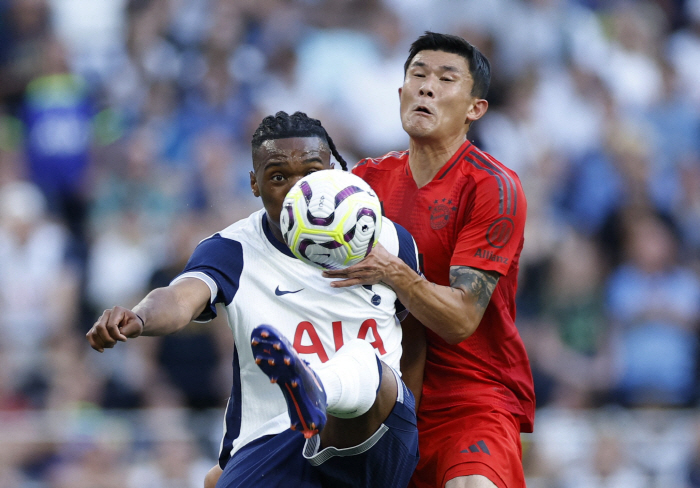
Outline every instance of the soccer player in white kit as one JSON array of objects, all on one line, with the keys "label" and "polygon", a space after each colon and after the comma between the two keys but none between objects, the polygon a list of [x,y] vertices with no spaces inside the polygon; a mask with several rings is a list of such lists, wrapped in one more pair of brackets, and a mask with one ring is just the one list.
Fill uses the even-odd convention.
[{"label": "soccer player in white kit", "polygon": [[[418,460],[415,399],[400,377],[402,329],[396,314],[401,308],[392,289],[382,284],[333,289],[320,271],[295,258],[282,239],[278,221],[285,195],[297,180],[312,172],[331,169],[330,154],[346,166],[320,122],[299,112],[291,115],[281,112],[265,118],[253,136],[253,169],[250,186],[254,194],[262,198],[264,208],[199,243],[185,269],[169,286],[151,291],[132,311],[118,306],[104,312],[86,336],[92,347],[99,351],[140,335],[162,335],[178,331],[192,320],[207,321],[216,316],[216,303],[224,305],[234,337],[233,384],[227,408],[219,464],[223,471],[216,487],[405,487]],[[419,272],[415,242],[406,230],[384,218],[379,242]]]}]

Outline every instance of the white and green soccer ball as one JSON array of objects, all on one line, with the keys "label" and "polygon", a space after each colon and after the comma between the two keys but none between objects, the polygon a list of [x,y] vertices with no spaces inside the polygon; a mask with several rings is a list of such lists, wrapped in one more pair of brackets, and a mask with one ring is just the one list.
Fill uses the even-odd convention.
[{"label": "white and green soccer ball", "polygon": [[286,195],[280,218],[280,226],[284,240],[295,256],[306,263],[321,269],[344,269],[364,259],[378,242],[382,224],[381,205],[377,196],[368,184],[359,177],[347,172],[333,169],[314,172],[299,180]]}]

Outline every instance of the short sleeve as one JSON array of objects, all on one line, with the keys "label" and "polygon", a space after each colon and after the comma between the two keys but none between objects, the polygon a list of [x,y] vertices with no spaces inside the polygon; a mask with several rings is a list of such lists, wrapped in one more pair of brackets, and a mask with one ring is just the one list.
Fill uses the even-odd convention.
[{"label": "short sleeve", "polygon": [[200,322],[214,319],[217,314],[215,304],[220,303],[227,305],[231,303],[238,289],[243,268],[243,254],[241,244],[237,241],[225,238],[219,234],[215,235],[202,241],[195,249],[183,271],[172,283],[187,277],[198,278],[205,282],[210,288],[212,295],[209,305],[196,320]]},{"label": "short sleeve", "polygon": [[454,252],[450,262],[450,266],[468,266],[484,270],[495,271],[505,276],[513,260],[520,250],[523,237],[527,210],[526,200],[519,179],[511,173],[501,172],[478,182],[472,210],[467,221],[459,232]]}]

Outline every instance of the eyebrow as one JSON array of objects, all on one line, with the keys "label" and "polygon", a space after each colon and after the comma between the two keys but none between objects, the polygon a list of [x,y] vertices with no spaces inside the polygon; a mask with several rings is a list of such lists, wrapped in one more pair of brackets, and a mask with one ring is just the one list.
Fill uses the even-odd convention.
[{"label": "eyebrow", "polygon": [[[279,167],[288,164],[287,161],[272,161],[268,160],[264,165],[264,169],[267,169],[271,167]],[[306,164],[310,164],[316,162],[324,163],[320,156],[315,156],[303,160],[302,163]],[[273,154],[270,159],[277,155]]]},{"label": "eyebrow", "polygon": [[[460,71],[457,67],[449,65],[443,65],[438,67],[439,70],[447,71],[452,72],[458,72]],[[427,64],[421,61],[417,61],[411,64],[413,65],[410,67],[427,67]]]}]

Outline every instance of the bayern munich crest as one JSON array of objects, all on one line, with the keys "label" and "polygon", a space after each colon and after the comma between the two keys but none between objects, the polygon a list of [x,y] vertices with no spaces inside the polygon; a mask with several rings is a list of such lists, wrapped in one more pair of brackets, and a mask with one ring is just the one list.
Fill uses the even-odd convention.
[{"label": "bayern munich crest", "polygon": [[437,200],[434,201],[434,205],[430,206],[429,209],[431,211],[430,218],[430,224],[432,229],[437,230],[441,229],[446,226],[451,216],[457,209],[457,207],[452,205],[452,200],[442,199],[441,201]]}]

